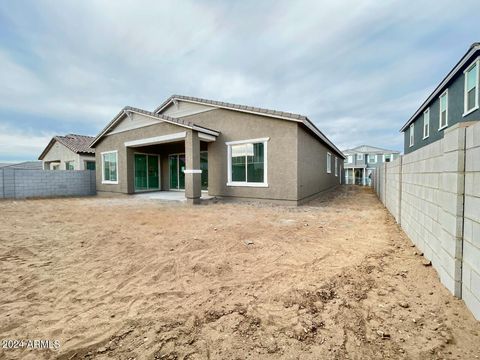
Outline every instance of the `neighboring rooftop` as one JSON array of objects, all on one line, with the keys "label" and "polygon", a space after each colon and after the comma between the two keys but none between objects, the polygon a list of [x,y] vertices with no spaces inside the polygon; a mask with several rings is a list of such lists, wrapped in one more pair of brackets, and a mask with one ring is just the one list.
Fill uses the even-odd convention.
[{"label": "neighboring rooftop", "polygon": [[40,161],[24,161],[26,162],[14,163],[0,163],[0,169],[21,169],[36,170],[40,170],[44,167],[42,167],[42,162]]},{"label": "neighboring rooftop", "polygon": [[364,145],[360,145],[360,146],[350,149],[344,150],[343,153],[346,154],[356,153],[375,154],[382,154],[387,153],[385,154],[396,153],[400,153],[399,151],[386,149],[381,148],[372,146]]},{"label": "neighboring rooftop", "polygon": [[95,137],[90,136],[74,134],[68,134],[64,136],[54,136],[50,142],[42,153],[39,157],[39,160],[42,160],[43,158],[53,145],[57,141],[75,153],[80,154],[95,154],[95,150],[90,146]]}]

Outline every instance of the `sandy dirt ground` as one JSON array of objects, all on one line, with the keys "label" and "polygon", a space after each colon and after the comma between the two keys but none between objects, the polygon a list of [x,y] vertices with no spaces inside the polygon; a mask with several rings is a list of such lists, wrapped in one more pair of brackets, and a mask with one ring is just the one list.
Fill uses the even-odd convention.
[{"label": "sandy dirt ground", "polygon": [[41,339],[60,340],[59,350],[0,349],[1,359],[359,359],[474,359],[480,357],[480,327],[462,301],[454,298],[440,283],[434,269],[422,264],[424,258],[419,255],[371,190],[344,186],[340,191],[298,208],[242,203],[220,203],[191,207],[177,203],[167,203],[130,197],[5,201],[0,202],[0,339]]}]

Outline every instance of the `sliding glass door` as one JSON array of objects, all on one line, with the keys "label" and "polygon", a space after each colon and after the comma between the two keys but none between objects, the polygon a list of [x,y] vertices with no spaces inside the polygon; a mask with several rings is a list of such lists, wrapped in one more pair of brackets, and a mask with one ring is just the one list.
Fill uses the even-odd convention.
[{"label": "sliding glass door", "polygon": [[156,155],[138,154],[134,154],[134,183],[136,191],[149,190],[154,190],[159,189],[159,157]]},{"label": "sliding glass door", "polygon": [[[170,189],[173,190],[185,190],[185,176],[184,171],[186,167],[185,154],[173,154],[169,156],[169,167]],[[202,171],[201,180],[202,190],[207,190],[208,186],[208,152],[202,151],[200,154],[200,168]]]}]

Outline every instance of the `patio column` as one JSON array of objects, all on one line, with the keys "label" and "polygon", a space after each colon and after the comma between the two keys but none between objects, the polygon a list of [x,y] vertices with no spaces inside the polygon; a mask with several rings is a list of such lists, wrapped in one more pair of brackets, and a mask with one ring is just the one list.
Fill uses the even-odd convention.
[{"label": "patio column", "polygon": [[185,144],[186,170],[184,170],[185,176],[185,195],[189,204],[199,204],[201,196],[201,180],[200,157],[200,139],[197,131],[189,130],[186,135]]}]

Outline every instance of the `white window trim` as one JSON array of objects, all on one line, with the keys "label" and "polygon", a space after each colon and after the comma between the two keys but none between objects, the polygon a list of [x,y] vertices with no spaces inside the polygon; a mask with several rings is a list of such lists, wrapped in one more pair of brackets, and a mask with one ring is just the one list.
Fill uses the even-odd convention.
[{"label": "white window trim", "polygon": [[[264,137],[266,138],[261,138],[245,140],[234,141],[226,142],[227,148],[227,168],[228,179],[226,185],[230,187],[268,187],[268,145],[269,137]],[[232,174],[231,167],[232,163],[231,154],[231,145],[251,144],[250,143],[264,143],[264,182],[262,183],[244,181],[246,182],[232,181]]]},{"label": "white window trim", "polygon": [[[377,155],[373,155],[373,157],[370,156],[372,155],[368,155],[367,162],[370,163],[377,163]],[[374,160],[371,160],[372,159]]]},{"label": "white window trim", "polygon": [[327,173],[331,173],[332,171],[331,166],[332,160],[332,156],[330,152],[327,152],[327,170],[326,168]]},{"label": "white window trim", "polygon": [[363,160],[363,154],[357,154],[357,160]]},{"label": "white window trim", "polygon": [[[430,108],[428,108],[424,111],[423,116],[423,140],[427,139],[429,137],[430,129]],[[425,136],[425,115],[428,114],[428,132]]]},{"label": "white window trim", "polygon": [[415,129],[414,127],[414,123],[412,123],[409,128],[409,147],[415,146],[414,145],[414,133]]},{"label": "white window trim", "polygon": [[352,163],[354,162],[353,158],[354,159],[353,155],[348,155],[347,158],[347,163],[351,164]]},{"label": "white window trim", "polygon": [[335,176],[338,176],[338,159],[339,158],[335,157]]},{"label": "white window trim", "polygon": [[[118,176],[118,151],[116,150],[111,151],[101,152],[101,156],[102,172],[102,184],[118,184],[119,177]],[[115,153],[116,157],[116,181],[106,180],[105,181],[104,162],[104,156],[105,154],[109,154],[111,153]]]},{"label": "white window trim", "polygon": [[[448,89],[446,89],[439,97],[439,131],[444,129],[448,127],[448,123],[449,107],[448,100],[449,102]],[[446,96],[446,124],[443,126],[441,126],[441,120],[442,122],[441,116],[442,112],[441,105],[441,98],[444,96]]]},{"label": "white window trim", "polygon": [[[479,87],[480,85],[480,57],[478,57],[464,72],[464,112],[462,116],[464,117],[475,111],[479,109],[480,97],[479,93],[480,93]],[[473,109],[467,110],[467,74],[474,66],[477,66],[477,72],[476,93],[476,98],[475,96],[476,105],[472,108]]]},{"label": "white window trim", "polygon": [[68,160],[66,161],[65,162],[65,170],[69,170],[67,167],[69,163],[72,163],[73,165],[73,169],[71,170],[75,170],[75,161],[73,160]]}]

